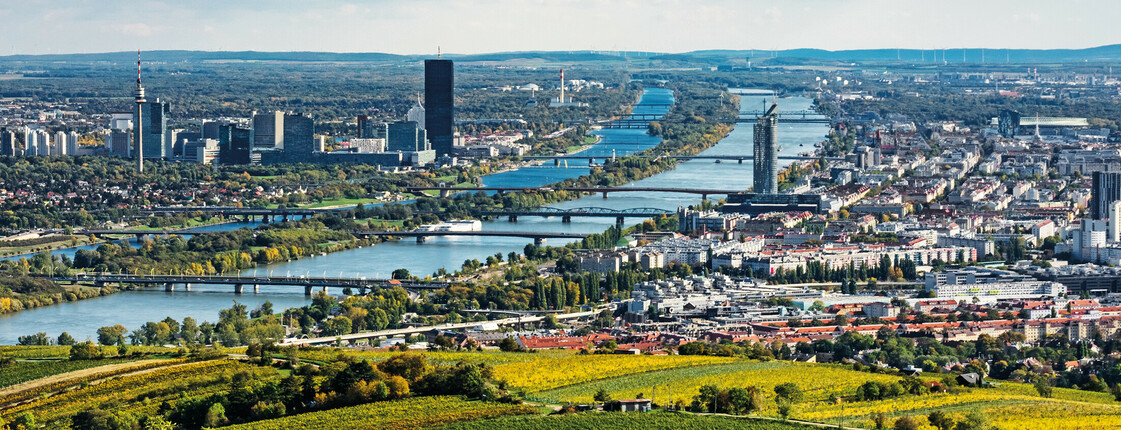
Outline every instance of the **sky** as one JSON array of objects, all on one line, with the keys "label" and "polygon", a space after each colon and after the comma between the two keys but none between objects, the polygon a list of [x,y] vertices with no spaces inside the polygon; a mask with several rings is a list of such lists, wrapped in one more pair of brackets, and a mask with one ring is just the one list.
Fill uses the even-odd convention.
[{"label": "sky", "polygon": [[671,0],[247,0],[0,0],[0,54],[88,53],[136,50],[210,50],[377,52],[401,54],[431,54],[438,50],[459,54],[535,50],[559,51],[578,50],[677,52],[707,49],[764,49],[818,48],[832,50],[872,48],[1081,48],[1121,43],[1116,19],[1121,16],[1121,1],[1111,0]]}]

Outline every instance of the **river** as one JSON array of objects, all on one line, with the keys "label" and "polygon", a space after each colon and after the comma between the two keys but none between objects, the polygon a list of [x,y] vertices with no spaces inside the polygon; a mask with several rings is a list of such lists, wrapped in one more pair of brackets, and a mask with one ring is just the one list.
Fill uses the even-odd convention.
[{"label": "river", "polygon": [[[53,337],[65,330],[77,339],[96,338],[96,328],[121,323],[130,329],[169,316],[178,320],[188,316],[200,321],[216,320],[218,310],[230,307],[235,300],[253,309],[268,299],[276,310],[308,304],[301,288],[262,286],[259,294],[232,295],[232,287],[194,285],[189,293],[181,290],[171,293],[156,289],[122,292],[109,296],[61,304],[0,316],[0,344],[15,344],[19,335],[44,332]],[[246,272],[318,276],[386,277],[398,267],[422,277],[445,267],[450,272],[459,268],[465,260],[486,258],[497,253],[520,252],[530,240],[516,238],[447,237],[428,239],[423,245],[409,239],[282,263]],[[693,160],[679,163],[675,169],[626,185],[641,187],[686,187],[724,189],[747,189],[752,183],[752,163],[716,162],[709,160]],[[699,202],[699,195],[631,192],[610,194],[606,199],[596,195],[551,205],[556,208],[601,207],[619,209],[647,207],[672,210]],[[489,175],[482,180],[484,186],[539,186],[588,173],[587,161],[570,161],[565,165],[555,167],[552,163]],[[520,217],[516,223],[501,219],[483,222],[483,229],[494,231],[533,231],[599,233],[615,223],[613,218],[573,218],[572,223],[561,223],[558,218]],[[660,139],[646,135],[644,130],[596,130],[602,141],[580,154],[599,157],[621,156],[656,146]],[[792,155],[813,150],[813,144],[822,140],[828,128],[822,124],[779,124],[780,155]],[[726,138],[702,154],[709,155],[747,155],[752,153],[752,124],[740,124]],[[645,91],[633,113],[664,114],[668,109],[662,106],[673,101],[672,91],[651,87]],[[779,111],[799,111],[811,109],[812,100],[801,96],[780,99]],[[761,93],[741,95],[741,112],[756,111],[768,95]],[[204,229],[229,229],[243,225],[229,224]],[[549,245],[561,245],[564,241],[550,238]],[[76,249],[55,251],[73,256]]]}]

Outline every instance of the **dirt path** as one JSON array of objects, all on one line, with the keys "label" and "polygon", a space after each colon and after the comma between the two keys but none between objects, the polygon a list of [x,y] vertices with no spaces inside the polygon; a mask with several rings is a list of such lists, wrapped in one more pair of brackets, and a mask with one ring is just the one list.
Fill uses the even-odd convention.
[{"label": "dirt path", "polygon": [[[51,384],[58,382],[74,379],[78,379],[101,373],[119,370],[135,366],[148,360],[137,361],[113,364],[74,371],[50,376],[26,382],[0,389],[0,398],[13,394]],[[143,369],[125,374],[117,375],[113,375],[114,377],[154,370],[163,367],[154,367],[156,368]]]}]

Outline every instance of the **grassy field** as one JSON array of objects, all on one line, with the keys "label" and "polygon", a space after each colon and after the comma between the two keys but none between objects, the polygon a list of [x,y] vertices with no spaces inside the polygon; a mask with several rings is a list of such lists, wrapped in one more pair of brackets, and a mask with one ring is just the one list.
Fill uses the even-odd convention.
[{"label": "grassy field", "polygon": [[315,209],[318,208],[341,207],[362,205],[383,202],[379,199],[375,198],[339,198],[335,199],[322,200],[324,201],[301,206],[299,207]]}]

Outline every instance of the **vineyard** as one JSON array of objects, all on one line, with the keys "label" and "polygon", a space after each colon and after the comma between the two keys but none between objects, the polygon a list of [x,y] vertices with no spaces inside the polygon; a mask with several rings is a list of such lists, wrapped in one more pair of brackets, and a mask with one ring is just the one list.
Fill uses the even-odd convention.
[{"label": "vineyard", "polygon": [[108,360],[90,360],[76,361],[62,360],[54,361],[20,362],[0,369],[0,388],[5,388],[18,384],[54,375],[90,368],[134,361],[130,359],[112,359]]},{"label": "vineyard", "polygon": [[[819,400],[830,399],[839,395],[849,395],[861,384],[870,380],[883,382],[899,379],[891,376],[852,371],[834,366],[780,361],[769,361],[765,362],[739,360],[724,364],[688,367],[646,372],[534,393],[531,397],[551,401],[591,402],[594,394],[601,389],[607,391],[615,399],[632,398],[640,392],[664,404],[669,398],[687,403],[697,394],[701,385],[713,385],[721,387],[737,387],[756,386],[768,395],[773,394],[772,389],[779,384],[791,382],[798,384],[805,391],[808,400]],[[773,402],[767,402],[768,407],[774,406]]]},{"label": "vineyard", "polygon": [[528,392],[535,392],[577,384],[582,384],[639,373],[652,372],[666,369],[685,368],[726,364],[734,362],[734,358],[697,356],[605,355],[578,355],[570,354],[565,356],[543,357],[537,360],[527,362],[509,363],[495,366],[495,376],[513,386],[521,388]]},{"label": "vineyard", "polygon": [[587,413],[556,416],[510,416],[487,420],[457,423],[441,427],[441,430],[531,430],[540,429],[563,430],[578,429],[617,430],[630,429],[663,430],[785,430],[817,429],[813,427],[786,422],[756,419],[713,416],[700,416],[683,413],[651,412],[649,413]]},{"label": "vineyard", "polygon": [[[453,430],[550,428],[556,430],[583,428],[718,429],[792,429],[809,427],[776,420],[785,409],[793,420],[868,428],[875,427],[873,418],[882,414],[890,422],[907,415],[928,429],[927,415],[936,410],[960,419],[968,412],[980,411],[998,429],[1080,429],[1121,428],[1121,406],[1111,394],[1054,387],[1051,399],[1040,397],[1032,385],[1005,381],[988,388],[954,387],[950,392],[913,394],[904,391],[871,399],[858,394],[865,384],[902,385],[902,376],[854,370],[850,366],[709,356],[587,355],[557,350],[534,353],[480,352],[431,352],[407,354],[324,348],[279,349],[274,357],[294,358],[305,364],[298,367],[271,362],[218,359],[195,361],[136,357],[93,360],[42,360],[66,354],[57,347],[1,347],[0,355],[25,358],[0,369],[0,415],[7,421],[30,414],[36,422],[51,428],[84,428],[76,421],[111,415],[122,422],[142,423],[155,416],[187,429],[215,427],[243,429],[332,428],[345,429],[416,429],[441,427]],[[758,400],[747,418],[658,411],[650,413],[574,413],[544,416],[539,406],[519,405],[516,397],[507,402],[478,401],[505,398],[501,386],[532,404],[555,405],[595,403],[594,397],[616,399],[649,398],[658,406],[672,404],[698,411],[693,405],[708,390],[754,389]],[[776,386],[794,384],[801,393],[788,409],[781,408]],[[479,376],[488,378],[475,385],[475,391],[448,392]],[[930,375],[921,381],[943,381],[941,375]]]},{"label": "vineyard", "polygon": [[222,371],[231,369],[239,364],[225,360],[203,362],[171,366],[136,375],[124,376],[108,380],[26,403],[5,410],[5,414],[16,415],[26,411],[31,412],[41,421],[47,422],[66,417],[94,405],[98,405],[113,401],[127,405],[131,402],[168,395],[175,395],[188,390],[197,382],[191,378],[200,377],[219,380],[224,376]]},{"label": "vineyard", "polygon": [[312,429],[327,428],[335,430],[358,430],[371,429],[406,430],[430,428],[456,422],[486,419],[506,415],[527,414],[536,413],[535,408],[505,404],[466,401],[457,397],[438,396],[434,397],[423,397],[387,402],[381,402],[318,412],[314,412],[277,419],[225,427],[231,430],[251,429],[262,430]]}]

